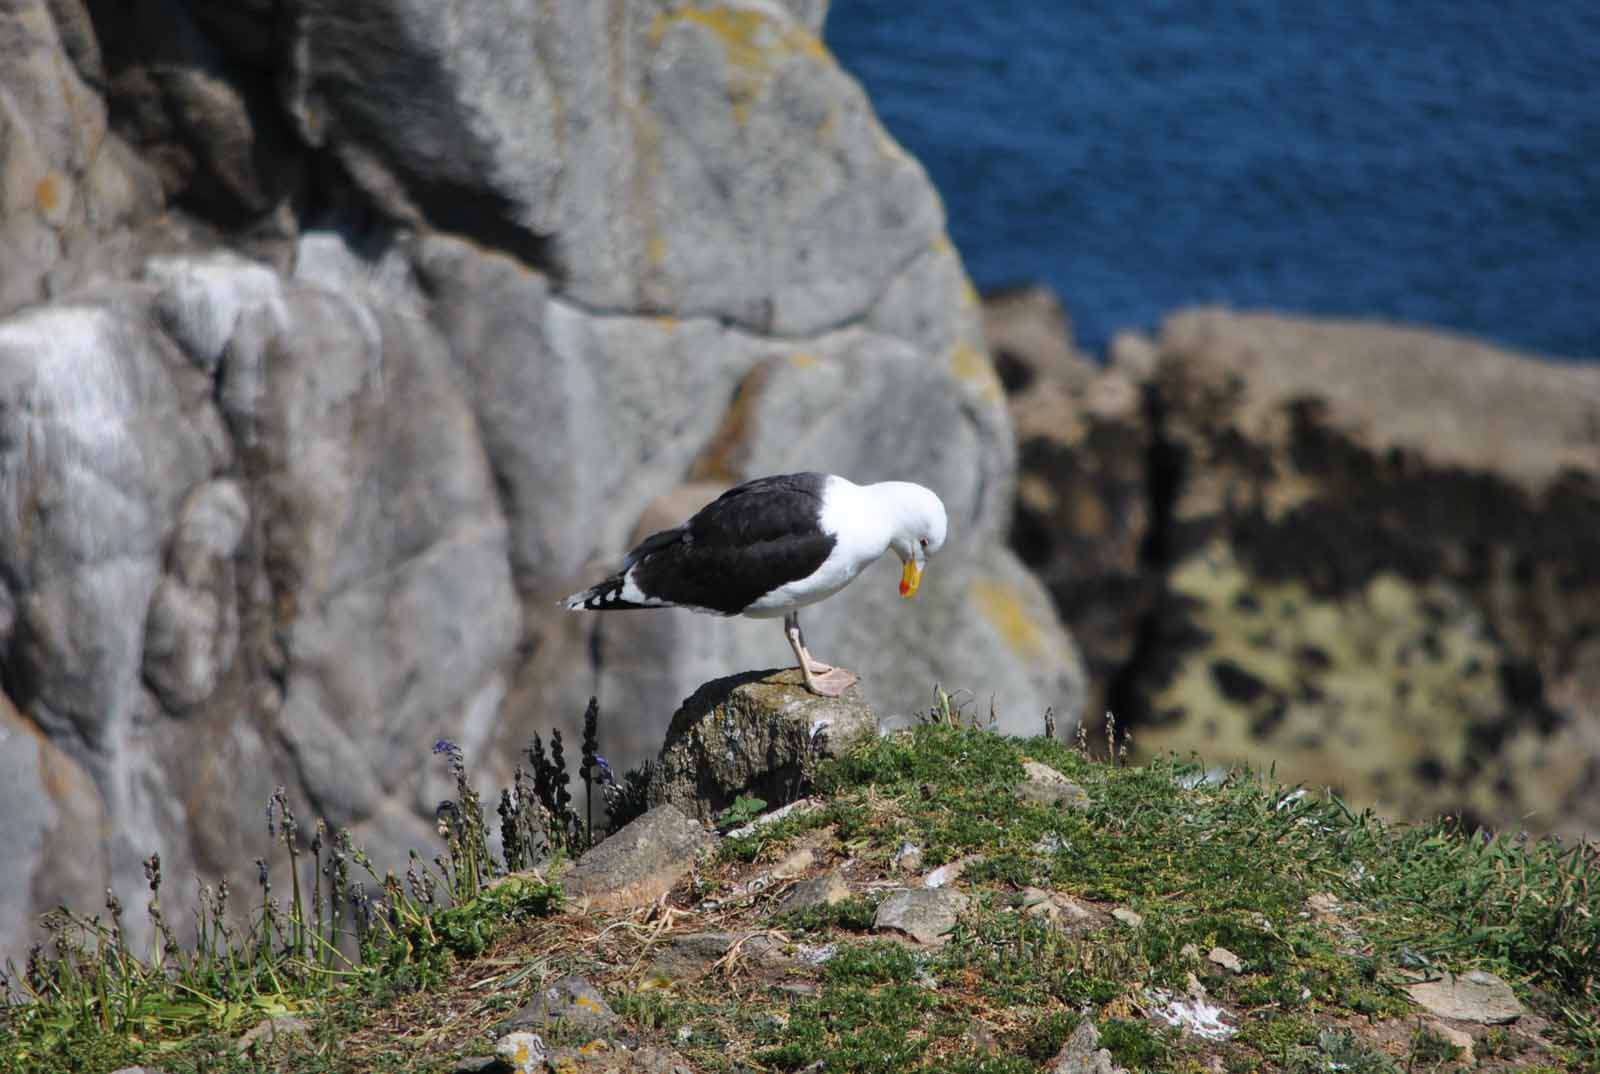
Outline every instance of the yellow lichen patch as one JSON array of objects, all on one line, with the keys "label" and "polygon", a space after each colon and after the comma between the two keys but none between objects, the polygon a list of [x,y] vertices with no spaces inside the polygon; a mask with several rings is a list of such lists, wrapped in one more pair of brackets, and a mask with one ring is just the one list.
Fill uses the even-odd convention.
[{"label": "yellow lichen patch", "polygon": [[1018,593],[1003,583],[992,579],[980,578],[970,583],[969,594],[979,614],[990,623],[1013,650],[1033,660],[1044,660],[1049,654],[1044,633]]},{"label": "yellow lichen patch", "polygon": [[59,178],[52,174],[40,179],[35,188],[35,199],[36,205],[42,214],[49,215],[59,207],[61,200]]},{"label": "yellow lichen patch", "polygon": [[977,309],[981,303],[980,296],[964,272],[961,277],[961,302],[963,307],[969,309]]},{"label": "yellow lichen patch", "polygon": [[950,371],[957,379],[974,387],[984,399],[998,403],[1003,397],[1003,389],[991,363],[983,352],[969,342],[960,341],[951,350]]},{"label": "yellow lichen patch", "polygon": [[787,356],[790,364],[799,368],[812,368],[820,365],[820,360],[814,355],[804,352],[795,352]]},{"label": "yellow lichen patch", "polygon": [[646,246],[646,256],[652,267],[660,267],[665,263],[667,254],[667,246],[664,236],[658,231],[652,231],[648,238]]},{"label": "yellow lichen patch", "polygon": [[[1179,566],[1172,576],[1173,590],[1190,601],[1192,625],[1210,640],[1185,656],[1173,678],[1151,700],[1155,713],[1171,717],[1141,731],[1138,742],[1145,751],[1197,752],[1210,759],[1276,767],[1279,780],[1336,787],[1351,797],[1416,817],[1447,808],[1460,801],[1462,781],[1471,775],[1469,728],[1493,721],[1506,706],[1497,674],[1498,653],[1479,615],[1466,598],[1445,585],[1420,586],[1394,574],[1376,574],[1363,589],[1335,599],[1320,597],[1298,581],[1266,582],[1252,576],[1223,543],[1217,541]],[[1431,781],[1417,778],[1423,770],[1434,774]]]},{"label": "yellow lichen patch", "polygon": [[64,223],[73,197],[73,183],[67,176],[53,172],[45,175],[36,182],[33,191],[33,199],[35,208],[39,215],[51,223],[58,225]]},{"label": "yellow lichen patch", "polygon": [[673,24],[698,25],[713,34],[723,45],[730,71],[729,93],[736,121],[742,125],[759,97],[778,60],[791,55],[805,55],[821,61],[829,60],[829,53],[818,39],[802,27],[782,22],[761,11],[721,6],[698,6],[656,16],[649,31],[652,44],[658,46]]},{"label": "yellow lichen patch", "polygon": [[1055,487],[1047,480],[1034,472],[1024,472],[1018,477],[1017,495],[1020,502],[1032,511],[1042,514],[1048,514],[1055,510],[1060,500]]}]

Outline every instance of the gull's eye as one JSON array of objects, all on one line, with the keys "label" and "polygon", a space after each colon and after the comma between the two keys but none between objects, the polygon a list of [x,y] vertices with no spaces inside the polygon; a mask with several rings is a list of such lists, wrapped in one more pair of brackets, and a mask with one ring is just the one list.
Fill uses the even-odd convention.
[{"label": "gull's eye", "polygon": [[928,546],[929,542],[927,537],[920,537],[919,542],[920,546],[925,550]]}]

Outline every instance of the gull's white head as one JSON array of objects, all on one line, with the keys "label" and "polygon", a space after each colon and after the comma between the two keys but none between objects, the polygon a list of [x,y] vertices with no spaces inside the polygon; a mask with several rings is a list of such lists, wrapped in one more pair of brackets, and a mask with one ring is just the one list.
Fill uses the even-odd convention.
[{"label": "gull's white head", "polygon": [[900,590],[901,595],[908,598],[915,596],[925,564],[939,552],[946,540],[948,521],[943,503],[935,493],[923,486],[906,482],[884,482],[870,487],[873,493],[882,497],[893,524],[889,546],[901,560],[903,568]]}]

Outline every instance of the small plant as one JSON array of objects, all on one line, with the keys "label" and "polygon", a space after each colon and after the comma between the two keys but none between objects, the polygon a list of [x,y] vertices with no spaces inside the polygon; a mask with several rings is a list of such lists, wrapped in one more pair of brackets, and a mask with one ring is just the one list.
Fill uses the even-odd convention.
[{"label": "small plant", "polygon": [[585,824],[585,842],[590,845],[594,844],[593,812],[594,784],[599,781],[602,774],[609,775],[609,767],[598,754],[598,698],[592,695],[585,710],[582,737],[582,761],[580,769],[580,776],[584,784],[586,813]]},{"label": "small plant", "polygon": [[1325,1029],[1319,1033],[1315,1046],[1292,1048],[1286,1069],[1293,1074],[1398,1074],[1398,1069],[1389,1058],[1369,1045],[1349,1029]]},{"label": "small plant", "polygon": [[658,770],[657,762],[647,760],[638,768],[627,771],[621,784],[612,780],[607,798],[608,826],[610,831],[615,832],[644,813],[649,807],[649,790]]},{"label": "small plant", "polygon": [[766,800],[747,795],[741,795],[716,817],[716,825],[719,831],[725,832],[740,828],[754,821],[767,807]]},{"label": "small plant", "polygon": [[941,686],[936,684],[933,690],[933,703],[929,710],[920,717],[920,722],[960,730],[964,719],[976,726],[976,719],[968,714],[967,709],[972,703],[970,695],[964,697],[965,691],[947,692]]}]

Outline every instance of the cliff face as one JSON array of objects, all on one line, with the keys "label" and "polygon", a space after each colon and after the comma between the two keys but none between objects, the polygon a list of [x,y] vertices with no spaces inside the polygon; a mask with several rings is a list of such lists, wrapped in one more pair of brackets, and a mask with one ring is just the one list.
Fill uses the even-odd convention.
[{"label": "cliff face", "polygon": [[1016,454],[1000,387],[984,353],[977,306],[925,175],[881,130],[860,90],[816,39],[824,5],[815,2],[452,4],[375,0],[217,5],[195,0],[0,0],[0,736],[7,878],[0,886],[0,949],[16,950],[26,910],[63,901],[90,907],[108,885],[131,902],[146,853],[160,851],[170,875],[219,873],[252,857],[261,806],[279,783],[383,857],[423,843],[443,787],[421,765],[433,740],[451,737],[497,778],[533,728],[576,716],[590,692],[636,740],[606,744],[613,757],[652,750],[678,701],[706,677],[785,660],[776,628],[666,613],[611,620],[559,614],[553,602],[620,555],[646,514],[689,510],[723,483],[798,467],[922,481],[946,497],[954,535],[914,606],[893,597],[893,572],[873,573],[807,619],[811,648],[861,670],[868,696],[887,709],[918,704],[935,680],[994,693],[1003,724],[1033,731],[1048,704],[1068,723],[1082,704],[1077,658],[1042,589],[1003,546]]},{"label": "cliff face", "polygon": [[1042,574],[1084,650],[1096,694],[1128,724],[1147,753],[1196,751],[1209,762],[1243,761],[1411,818],[1454,812],[1478,823],[1576,836],[1600,830],[1600,402],[1600,368],[1545,362],[1449,335],[1383,325],[1197,310],[1171,316],[1156,339],[1122,338],[1105,370],[1074,357],[1063,322],[1038,294],[991,301],[1000,367],[1010,384],[1022,459],[1015,538],[1019,553]]}]

